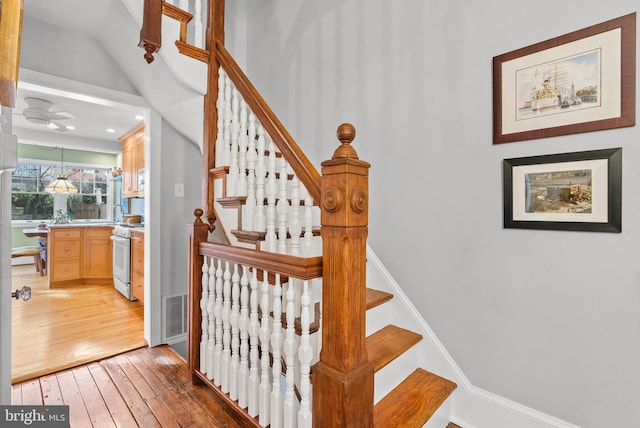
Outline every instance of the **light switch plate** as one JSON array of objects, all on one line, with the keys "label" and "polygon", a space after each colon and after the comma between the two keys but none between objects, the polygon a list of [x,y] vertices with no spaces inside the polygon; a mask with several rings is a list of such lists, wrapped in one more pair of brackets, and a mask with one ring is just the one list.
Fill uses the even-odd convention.
[{"label": "light switch plate", "polygon": [[184,197],[184,184],[182,183],[175,183],[175,196],[178,197]]}]

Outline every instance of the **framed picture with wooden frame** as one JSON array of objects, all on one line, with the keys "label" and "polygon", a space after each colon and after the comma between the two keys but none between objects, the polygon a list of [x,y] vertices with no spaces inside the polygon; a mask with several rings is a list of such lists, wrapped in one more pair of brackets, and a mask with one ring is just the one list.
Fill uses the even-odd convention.
[{"label": "framed picture with wooden frame", "polygon": [[618,18],[497,56],[493,58],[493,143],[496,144],[631,126],[635,126],[636,56],[636,12]]},{"label": "framed picture with wooden frame", "polygon": [[607,149],[509,159],[503,160],[503,192],[504,228],[512,228],[607,232],[621,232],[621,168],[622,148]]}]

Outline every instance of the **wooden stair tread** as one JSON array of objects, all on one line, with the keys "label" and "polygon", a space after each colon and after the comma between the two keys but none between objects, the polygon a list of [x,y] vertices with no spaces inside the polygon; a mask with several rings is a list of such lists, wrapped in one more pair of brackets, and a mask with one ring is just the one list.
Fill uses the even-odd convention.
[{"label": "wooden stair tread", "polygon": [[[241,230],[231,230],[231,232],[238,240],[240,242],[257,245],[259,242],[264,241],[266,236],[266,232],[249,231]],[[320,227],[315,226],[312,230],[313,236],[320,236]],[[303,229],[299,237],[303,237],[305,232]],[[287,238],[290,238],[290,235],[287,231]],[[276,235],[278,232],[276,229]]]},{"label": "wooden stair tread", "polygon": [[417,428],[422,427],[454,390],[457,386],[454,382],[429,372],[419,367],[399,385],[376,404],[374,410],[374,427],[396,427]]},{"label": "wooden stair tread", "polygon": [[447,426],[446,428],[462,428],[462,427],[452,422],[450,422]]},{"label": "wooden stair tread", "polygon": [[373,289],[366,288],[366,309],[368,310],[380,305],[392,299],[393,295],[389,293]]},{"label": "wooden stair tread", "polygon": [[389,325],[367,337],[366,344],[369,361],[376,372],[384,367],[411,347],[422,339],[421,335],[405,329],[393,325]]}]

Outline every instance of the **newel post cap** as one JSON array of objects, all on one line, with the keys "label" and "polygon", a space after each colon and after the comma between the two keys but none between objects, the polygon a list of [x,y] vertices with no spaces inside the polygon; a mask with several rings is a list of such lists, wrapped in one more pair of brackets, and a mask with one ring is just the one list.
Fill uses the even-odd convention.
[{"label": "newel post cap", "polygon": [[349,123],[343,123],[338,127],[337,132],[337,136],[341,144],[335,151],[331,159],[343,159],[345,158],[358,159],[358,155],[354,148],[351,146],[351,142],[355,139],[356,135],[356,131],[354,126]]}]

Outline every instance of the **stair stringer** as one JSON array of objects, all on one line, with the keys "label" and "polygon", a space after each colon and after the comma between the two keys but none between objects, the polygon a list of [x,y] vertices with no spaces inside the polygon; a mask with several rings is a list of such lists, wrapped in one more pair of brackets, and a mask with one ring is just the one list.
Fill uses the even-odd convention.
[{"label": "stair stringer", "polygon": [[394,298],[379,307],[374,308],[367,313],[367,335],[377,330],[379,325],[391,323],[423,335],[423,340],[416,344],[402,356],[376,373],[374,400],[376,402],[397,384],[412,369],[420,367],[455,382],[458,387],[426,424],[426,428],[446,426],[449,420],[465,428],[480,428],[502,426],[525,428],[581,428],[575,425],[477,387],[472,384],[411,302],[375,254],[372,248],[367,244],[367,287],[394,294]]}]

